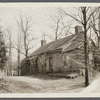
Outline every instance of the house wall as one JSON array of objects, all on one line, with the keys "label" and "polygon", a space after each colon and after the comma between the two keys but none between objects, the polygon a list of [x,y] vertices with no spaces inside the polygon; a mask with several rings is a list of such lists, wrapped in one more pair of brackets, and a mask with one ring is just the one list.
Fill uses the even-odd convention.
[{"label": "house wall", "polygon": [[67,51],[67,55],[76,60],[79,62],[83,63],[84,65],[84,51],[81,47],[80,49],[76,49],[72,51],[68,52]]},{"label": "house wall", "polygon": [[59,52],[55,52],[57,53],[53,53],[43,54],[38,56],[38,62],[37,60],[38,64],[38,72],[41,73],[45,73],[50,72],[50,68],[49,61],[50,57],[52,57],[52,66],[53,72],[56,72],[63,71],[63,65],[64,67],[63,62],[63,55]]},{"label": "house wall", "polygon": [[45,61],[45,56],[43,55],[39,55],[37,61],[38,73],[45,73],[45,68],[44,65],[45,67],[44,63],[45,65],[44,59]]},{"label": "house wall", "polygon": [[21,65],[20,72],[21,70],[20,75],[29,75],[37,73],[37,70],[36,59],[32,59],[27,61],[25,59],[25,61],[21,63]]},{"label": "house wall", "polygon": [[[80,47],[82,48],[77,49],[67,52],[62,53],[60,52],[53,52],[45,53],[37,55],[37,60],[34,61],[34,59],[31,60],[32,64],[27,64],[23,63],[22,66],[22,72],[21,70],[22,75],[28,75],[36,73],[40,73],[45,74],[49,72],[51,72],[49,63],[50,58],[52,58],[52,67],[53,65],[52,70],[53,70],[52,72],[68,72],[70,70],[74,71],[76,70],[80,70],[80,67],[84,67],[84,47]],[[89,59],[90,63],[89,63],[90,65],[93,61],[93,52],[89,52]]]},{"label": "house wall", "polygon": [[82,48],[78,49],[76,49],[69,52],[64,53],[63,58],[64,58],[65,66],[64,65],[65,71],[70,70],[75,70],[79,69],[79,67],[83,66],[84,68],[83,64],[84,66],[84,53]]},{"label": "house wall", "polygon": [[[75,68],[75,63],[72,63],[74,62],[67,57],[70,57],[78,61],[78,62],[82,62],[82,63],[84,62],[83,57],[83,52],[81,50],[77,49],[63,54],[60,52],[49,53],[43,54],[37,56],[38,60],[37,58],[37,66],[36,66],[38,70],[37,73],[40,73],[45,74],[49,72],[51,72],[49,62],[50,57],[52,57],[52,62],[53,68],[52,66],[53,72],[65,72],[69,70],[69,66],[73,69],[71,70],[75,70],[76,66]],[[23,64],[22,71],[22,75],[27,75],[34,74],[34,65],[34,61],[30,61],[33,62],[33,65],[31,66],[30,66],[31,64],[27,64],[23,63],[22,66]],[[66,61],[64,64],[64,56],[66,56]],[[67,65],[65,64],[66,62],[67,64]]]},{"label": "house wall", "polygon": [[21,69],[21,75],[27,75],[26,71],[26,69],[27,71],[26,66],[24,62],[21,66],[22,66]]},{"label": "house wall", "polygon": [[25,61],[20,65],[22,66],[21,71],[22,69],[21,74],[24,75],[29,75],[30,73],[30,65],[29,61]]},{"label": "house wall", "polygon": [[64,67],[63,56],[61,53],[55,53],[51,56],[53,56],[53,68],[54,72],[60,72],[64,71]]},{"label": "house wall", "polygon": [[[74,50],[73,50],[69,52],[64,53],[65,57],[63,58],[67,61],[65,61],[65,67],[64,65],[65,71],[71,70],[73,71],[77,70],[75,71],[80,70],[80,66],[81,67],[85,67],[84,52],[84,48],[82,46],[81,48]],[[94,60],[94,51],[92,50],[93,51],[89,51],[88,54],[88,62],[89,64],[88,63],[89,71],[89,76],[91,77],[93,74]],[[85,71],[84,68],[82,70],[84,75],[85,75]]]}]

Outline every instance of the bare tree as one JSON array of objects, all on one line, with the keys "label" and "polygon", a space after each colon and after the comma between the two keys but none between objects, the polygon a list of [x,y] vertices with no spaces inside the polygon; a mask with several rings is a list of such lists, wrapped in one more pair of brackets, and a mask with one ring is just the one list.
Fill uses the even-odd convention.
[{"label": "bare tree", "polygon": [[18,39],[17,52],[17,59],[18,63],[17,61],[18,65],[18,75],[21,73],[19,73],[20,61],[20,56],[21,52],[20,54],[21,50],[21,36],[22,35],[18,34]]},{"label": "bare tree", "polygon": [[[23,15],[19,14],[19,20],[17,20],[17,26],[18,24],[20,34],[22,35],[21,38],[22,41],[20,41],[20,36],[18,36],[18,44],[17,48],[18,54],[18,64],[20,64],[20,54],[23,54],[25,57],[26,58],[28,59],[29,53],[31,49],[35,47],[36,43],[35,41],[35,43],[33,42],[37,39],[34,37],[33,36],[31,33],[31,29],[33,24],[32,22],[32,18],[27,15]],[[19,44],[22,43],[21,45]],[[27,65],[26,68],[27,70]]]},{"label": "bare tree", "polygon": [[[91,26],[94,31],[95,35],[96,34],[97,39],[96,43],[97,41],[97,46],[99,50],[100,48],[100,9],[99,9],[92,15],[91,20]],[[99,23],[98,24],[98,22],[99,22]]]},{"label": "bare tree", "polygon": [[80,16],[78,16],[78,18],[74,16],[73,15],[68,13],[64,10],[61,8],[58,9],[64,14],[71,17],[72,18],[82,25],[84,30],[84,53],[85,67],[85,85],[88,86],[89,85],[88,72],[88,53],[87,40],[87,31],[89,30],[90,26],[90,20],[92,16],[97,10],[98,8],[93,9],[91,13],[90,10],[92,8],[88,7],[80,7],[76,9],[80,12]]},{"label": "bare tree", "polygon": [[50,27],[53,31],[55,35],[54,37],[52,35],[48,35],[48,37],[50,37],[52,41],[53,39],[54,38],[54,40],[57,40],[63,36],[67,36],[68,34],[72,34],[70,31],[71,26],[70,28],[71,25],[71,21],[67,22],[64,20],[64,17],[66,17],[62,15],[58,8],[57,8],[55,12],[53,12],[55,13],[50,15],[51,21],[52,22],[50,26]]},{"label": "bare tree", "polygon": [[6,34],[7,38],[7,42],[8,40],[7,46],[9,55],[8,56],[9,60],[8,58],[8,64],[9,62],[8,67],[8,74],[11,75],[12,63],[12,27],[10,26],[8,27],[7,27],[5,31],[6,31],[7,35]]},{"label": "bare tree", "polygon": [[22,50],[23,45],[22,36],[20,32],[17,32],[17,41],[14,45],[13,43],[13,48],[17,50],[17,65],[18,71],[18,75],[20,75],[20,71],[19,73],[20,70],[20,66],[21,68],[20,64],[21,60],[20,62],[21,58],[21,53],[23,53]]},{"label": "bare tree", "polygon": [[31,49],[35,46],[30,43],[34,40],[36,39],[32,36],[30,31],[31,31],[32,26],[33,22],[32,24],[32,18],[26,15],[22,16],[23,15],[19,14],[19,18],[21,19],[17,20],[17,24],[19,28],[21,33],[22,33],[23,37],[22,40],[23,38],[23,42],[24,52],[20,52],[25,55],[26,59],[28,56],[30,48]]},{"label": "bare tree", "polygon": [[9,57],[12,57],[12,30],[10,26],[7,28],[6,27],[6,31],[8,35],[8,41],[9,41],[8,43],[9,47],[8,45],[9,49]]}]

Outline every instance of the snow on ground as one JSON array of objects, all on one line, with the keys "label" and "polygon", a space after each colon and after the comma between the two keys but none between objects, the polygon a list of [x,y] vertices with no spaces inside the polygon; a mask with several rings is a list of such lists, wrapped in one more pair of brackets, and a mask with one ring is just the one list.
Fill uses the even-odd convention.
[{"label": "snow on ground", "polygon": [[96,78],[90,85],[80,92],[81,93],[100,93],[100,76],[99,78],[100,74],[97,74]]},{"label": "snow on ground", "polygon": [[81,91],[85,88],[84,85],[84,77],[79,77],[75,79],[58,78],[48,77],[42,77],[26,76],[16,76],[14,77],[9,77],[7,78],[8,82],[9,85],[7,89],[11,92],[14,93],[77,93]]}]

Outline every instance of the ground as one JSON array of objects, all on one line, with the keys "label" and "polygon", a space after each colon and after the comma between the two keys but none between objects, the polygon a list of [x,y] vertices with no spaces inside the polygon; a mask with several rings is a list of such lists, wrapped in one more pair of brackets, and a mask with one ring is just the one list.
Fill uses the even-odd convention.
[{"label": "ground", "polygon": [[7,79],[6,77],[7,81],[5,84],[5,87],[0,89],[0,92],[3,93],[77,93],[81,91],[85,88],[84,84],[84,80],[85,78],[81,76],[74,79],[58,78],[46,76],[15,76],[11,77],[7,77]]}]

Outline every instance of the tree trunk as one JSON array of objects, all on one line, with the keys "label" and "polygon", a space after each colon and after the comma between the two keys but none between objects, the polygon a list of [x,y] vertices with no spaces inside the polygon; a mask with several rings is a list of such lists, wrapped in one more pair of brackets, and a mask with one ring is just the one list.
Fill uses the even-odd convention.
[{"label": "tree trunk", "polygon": [[20,51],[18,49],[18,77],[20,74],[19,73],[20,61]]},{"label": "tree trunk", "polygon": [[57,39],[57,31],[55,34],[55,42]]},{"label": "tree trunk", "polygon": [[84,25],[83,24],[84,28],[84,53],[85,67],[85,86],[88,86],[89,85],[88,72],[88,63],[87,65],[88,58],[87,45],[87,32],[86,25],[87,27],[86,16],[86,7],[84,7],[83,15]]},{"label": "tree trunk", "polygon": [[9,67],[8,65],[9,69],[9,75],[12,75],[12,57],[11,44],[11,39],[10,37],[9,44]]}]

